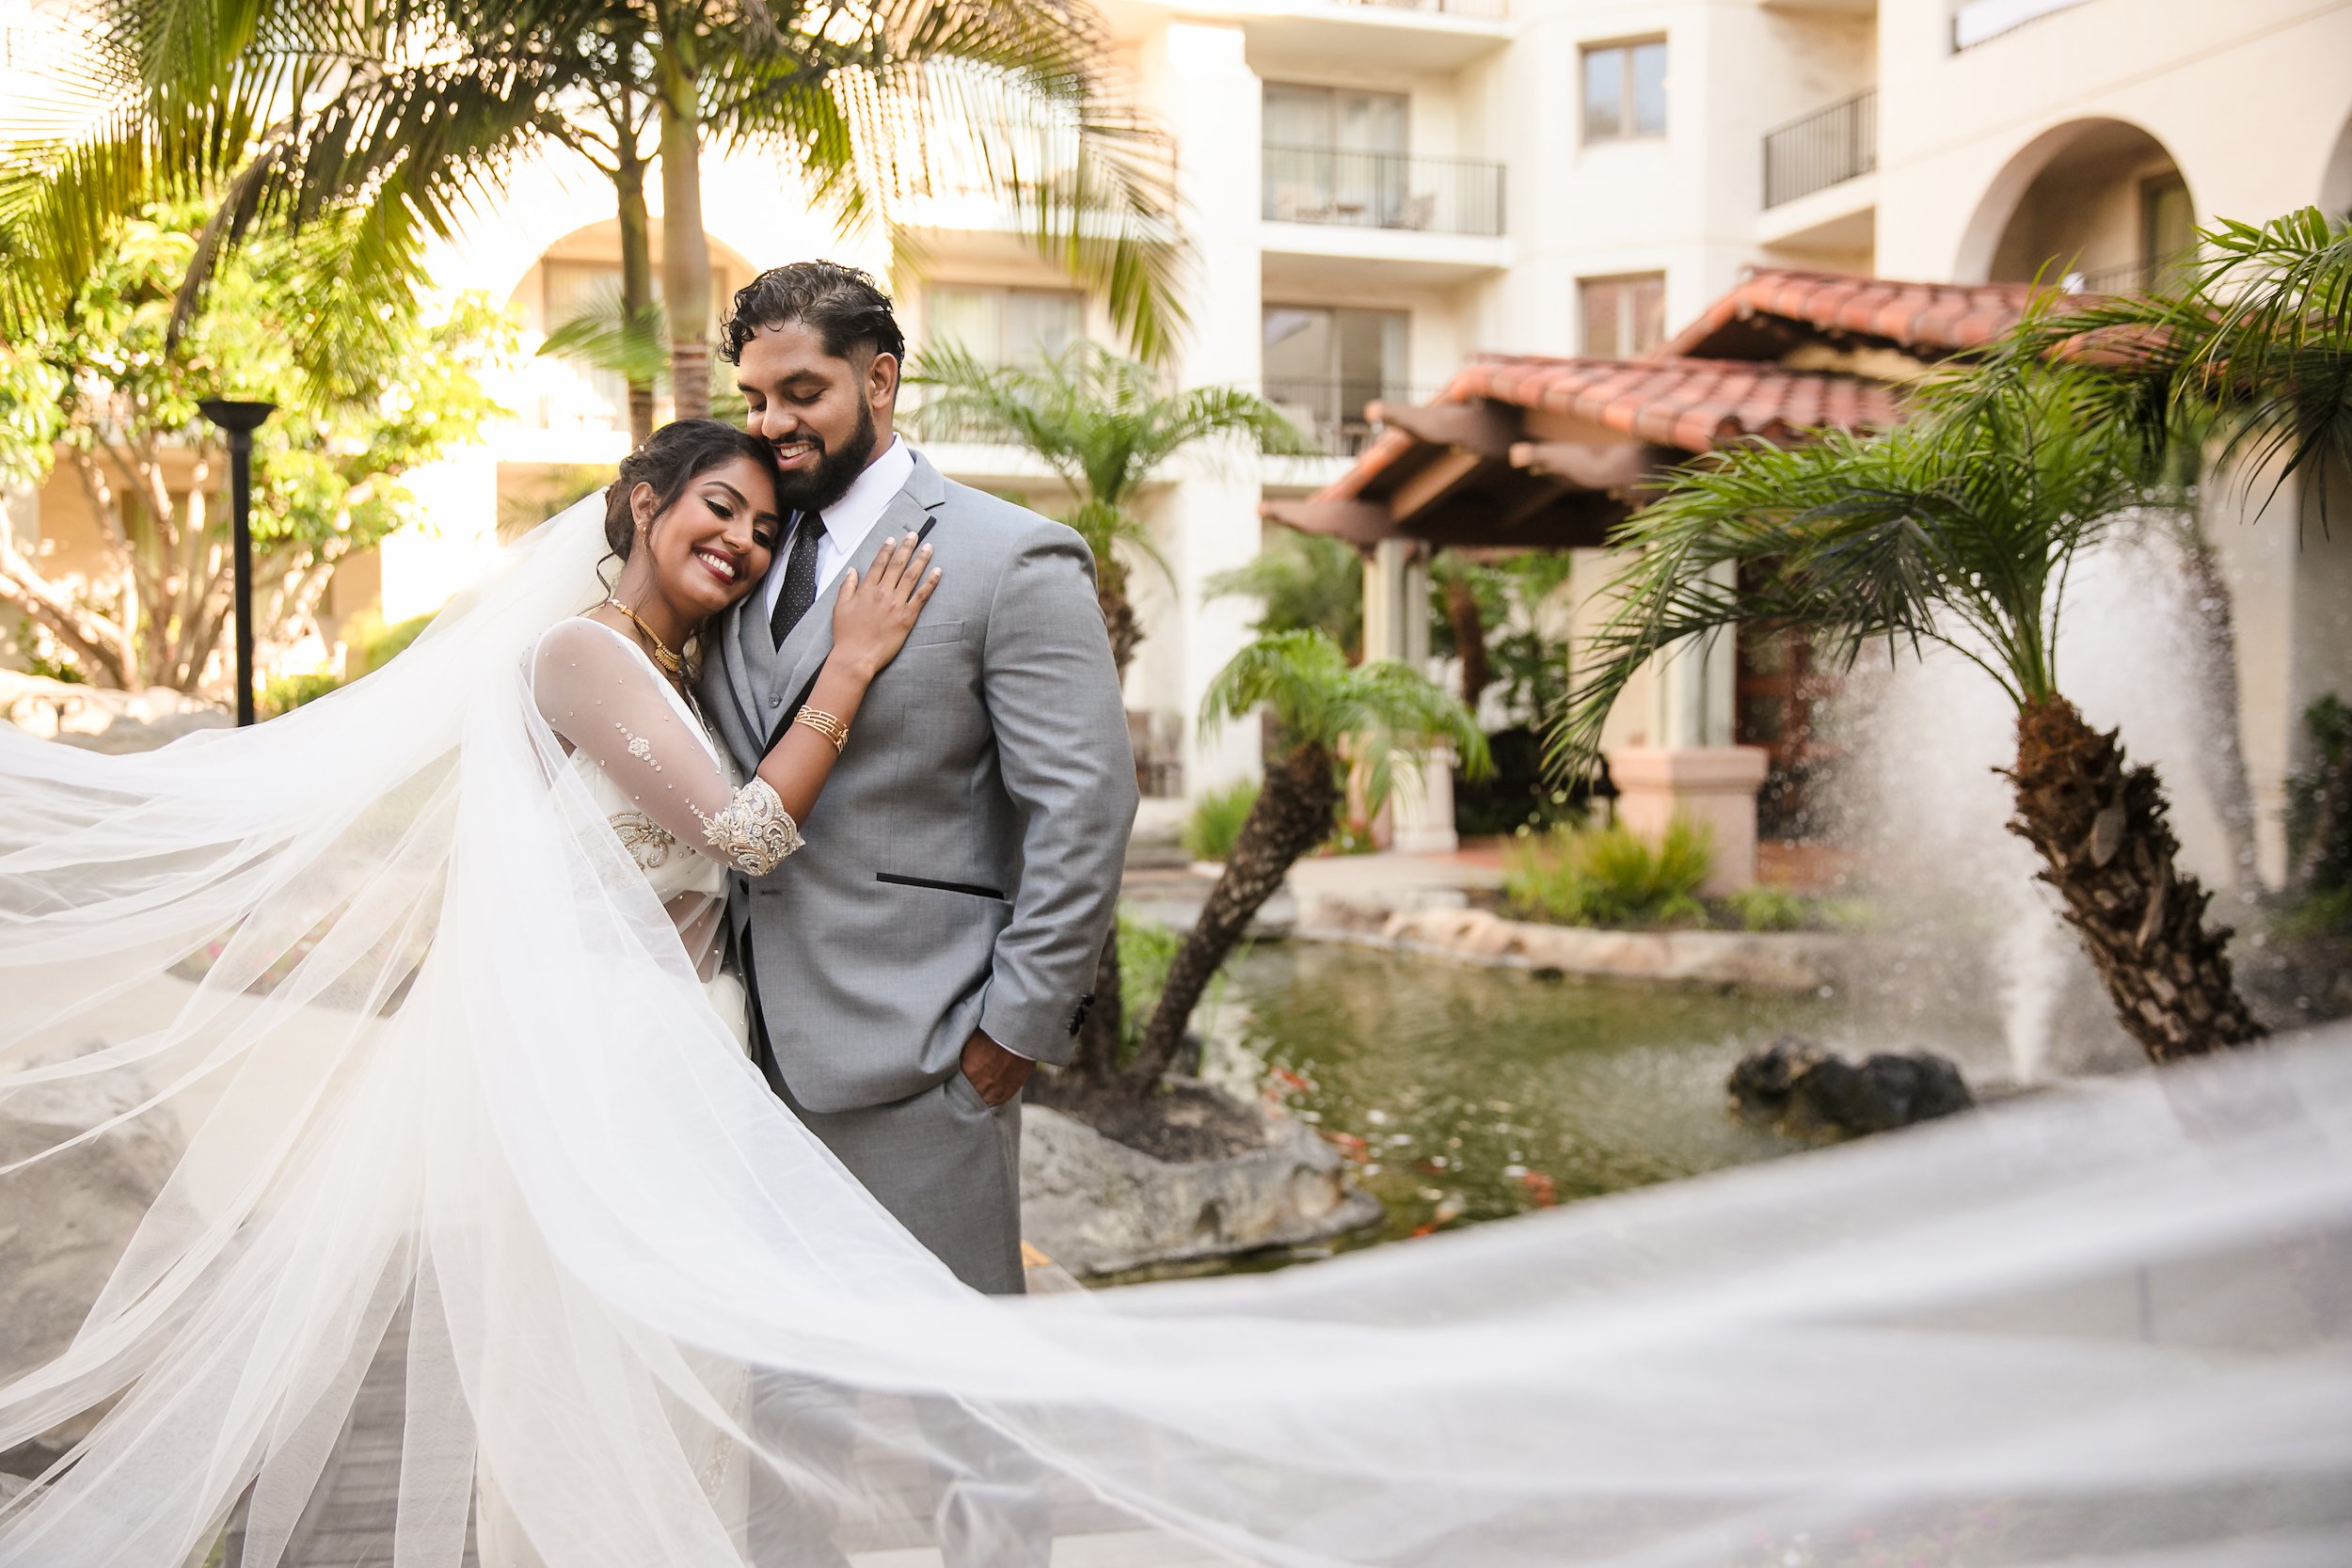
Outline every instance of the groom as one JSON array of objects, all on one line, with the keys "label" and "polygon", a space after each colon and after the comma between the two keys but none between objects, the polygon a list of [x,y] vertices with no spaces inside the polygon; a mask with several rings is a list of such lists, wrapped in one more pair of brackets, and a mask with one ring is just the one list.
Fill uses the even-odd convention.
[{"label": "groom", "polygon": [[864,571],[886,537],[923,533],[944,578],[900,654],[871,685],[797,852],[766,878],[738,879],[730,905],[753,1007],[755,1051],[772,1088],[896,1218],[970,1286],[993,1293],[1020,1293],[1019,1095],[1035,1064],[1067,1062],[1092,1000],[1090,987],[1112,914],[1137,795],[1120,690],[1086,546],[1072,530],[945,478],[893,429],[905,343],[888,299],[862,271],[807,261],[766,271],[736,294],[722,350],[736,366],[752,432],[773,445],[782,472],[780,501],[796,514],[765,580],[733,610],[702,665],[704,705],[747,774],[797,708],[831,647],[831,605],[844,566]]}]

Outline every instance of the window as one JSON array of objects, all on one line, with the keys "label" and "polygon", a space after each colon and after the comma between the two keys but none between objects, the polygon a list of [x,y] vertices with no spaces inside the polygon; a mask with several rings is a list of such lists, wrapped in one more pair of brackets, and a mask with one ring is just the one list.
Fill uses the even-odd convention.
[{"label": "window", "polygon": [[927,291],[926,338],[936,343],[956,343],[986,364],[1036,366],[1058,355],[1084,335],[1082,296],[1075,292],[1009,288],[941,285]]},{"label": "window", "polygon": [[1271,305],[1264,308],[1263,372],[1266,396],[1327,453],[1349,456],[1359,451],[1368,431],[1363,407],[1373,401],[1404,396],[1408,313],[1391,310]]},{"label": "window", "polygon": [[1407,97],[1400,94],[1267,82],[1263,90],[1263,216],[1271,220],[1396,227],[1407,222]]},{"label": "window", "polygon": [[2148,180],[2141,185],[2141,286],[2156,292],[2184,287],[2190,281],[2196,251],[2195,219],[2187,186],[2176,172]]},{"label": "window", "polygon": [[1582,279],[1579,285],[1581,329],[1581,354],[1589,358],[1629,358],[1656,348],[1664,339],[1664,275],[1646,275]]},{"label": "window", "polygon": [[1666,129],[1667,45],[1663,39],[1585,49],[1583,55],[1584,140],[1592,142],[1662,135]]},{"label": "window", "polygon": [[[541,360],[541,379],[551,388],[538,397],[537,423],[546,428],[577,423],[618,429],[627,425],[628,385],[621,373],[566,358],[560,369]],[[595,313],[618,320],[623,272],[618,259],[610,261],[543,256],[539,263],[541,332],[548,332],[583,314]],[[712,312],[708,328],[715,336],[741,278],[714,258],[711,282]],[[662,300],[661,283],[658,264],[652,281],[656,304]]]}]

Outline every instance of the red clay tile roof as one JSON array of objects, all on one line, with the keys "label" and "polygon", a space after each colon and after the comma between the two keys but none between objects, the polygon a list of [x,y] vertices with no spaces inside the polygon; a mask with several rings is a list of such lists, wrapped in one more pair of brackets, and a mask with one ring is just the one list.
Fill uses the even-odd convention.
[{"label": "red clay tile roof", "polygon": [[1895,394],[1882,384],[1837,373],[1788,371],[1734,361],[1652,356],[1633,361],[1485,356],[1465,366],[1445,395],[1454,402],[1477,397],[1573,415],[1637,438],[1701,452],[1754,436],[1780,442],[1814,427],[1885,429],[1899,419]]},{"label": "red clay tile roof", "polygon": [[[1813,427],[1883,429],[1899,419],[1895,392],[1885,385],[1840,373],[1788,371],[1740,361],[1647,358],[1632,361],[1494,355],[1477,356],[1463,368],[1434,402],[1455,404],[1480,398],[1574,416],[1639,440],[1701,453],[1751,436],[1784,442]],[[1317,496],[1335,500],[1358,496],[1368,483],[1416,443],[1401,431],[1389,430],[1368,446],[1349,471]]]},{"label": "red clay tile roof", "polygon": [[2039,286],[2022,283],[1973,284],[1921,283],[1849,275],[1759,267],[1654,353],[1656,357],[1759,356],[1757,336],[1739,329],[1756,317],[1767,317],[1810,328],[1879,340],[1931,357],[1981,345],[2016,322]]}]

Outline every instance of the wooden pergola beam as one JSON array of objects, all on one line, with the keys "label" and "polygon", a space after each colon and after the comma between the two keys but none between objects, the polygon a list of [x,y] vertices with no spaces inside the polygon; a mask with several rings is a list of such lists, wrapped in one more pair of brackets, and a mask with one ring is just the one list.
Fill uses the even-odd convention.
[{"label": "wooden pergola beam", "polygon": [[1260,505],[1261,515],[1306,532],[1338,538],[1363,547],[1403,535],[1387,505],[1357,499],[1307,499],[1267,500]]},{"label": "wooden pergola beam", "polygon": [[1514,466],[1531,472],[1554,476],[1580,489],[1610,493],[1632,490],[1664,465],[1657,450],[1644,442],[1627,440],[1601,442],[1566,440],[1523,440],[1512,444],[1507,456]]},{"label": "wooden pergola beam", "polygon": [[1497,460],[1506,459],[1513,444],[1525,435],[1518,409],[1490,400],[1480,399],[1465,403],[1438,403],[1422,405],[1378,401],[1366,406],[1367,419],[1430,444]]}]

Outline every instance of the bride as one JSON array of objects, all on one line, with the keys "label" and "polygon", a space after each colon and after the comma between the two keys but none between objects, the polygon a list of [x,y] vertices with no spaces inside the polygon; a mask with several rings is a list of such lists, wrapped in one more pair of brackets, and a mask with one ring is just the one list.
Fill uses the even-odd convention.
[{"label": "bride", "polygon": [[786,517],[779,514],[772,453],[768,444],[732,426],[706,419],[667,424],[624,462],[606,494],[603,536],[623,570],[602,603],[547,630],[530,650],[530,687],[538,715],[570,752],[576,773],[669,911],[715,1011],[748,1049],[746,1001],[739,977],[719,966],[725,869],[763,877],[802,844],[798,826],[823,787],[872,677],[893,658],[941,579],[929,546],[909,538],[885,540],[869,581],[848,566],[833,612],[834,642],[796,722],[784,729],[753,779],[739,785],[724,745],[698,709],[684,650],[766,576]]},{"label": "bride", "polygon": [[[0,1368],[0,1465],[33,1481],[0,1508],[0,1566],[166,1565],[230,1562],[612,1565],[935,1561],[927,1510],[944,1474],[1024,1478],[1062,1564],[1724,1565],[2342,1564],[2352,1546],[2352,1053],[2328,1040],[2063,1090],[1899,1135],[1271,1274],[1025,1301],[972,1293],[899,1228],[769,1091],[743,1050],[742,996],[722,964],[715,903],[727,865],[764,870],[790,852],[835,753],[830,724],[788,729],[749,780],[733,777],[680,679],[698,626],[757,580],[780,524],[765,449],[719,425],[663,430],[610,488],[524,538],[385,670],[269,724],[114,758],[0,735],[0,1247],[42,1195],[127,1171],[120,1149],[149,1151],[141,1220],[69,1338]],[[838,657],[808,704],[842,724],[918,616],[937,576],[906,540],[834,605]],[[785,1392],[783,1421],[745,1421],[748,1385]],[[747,1519],[745,1475],[783,1502]],[[1004,1540],[993,1561],[1036,1559],[1042,1542]]]}]

